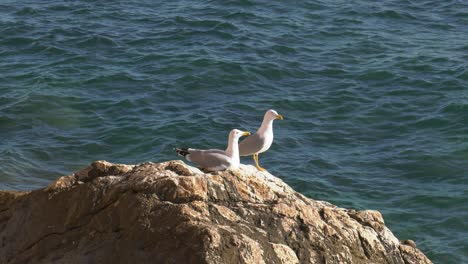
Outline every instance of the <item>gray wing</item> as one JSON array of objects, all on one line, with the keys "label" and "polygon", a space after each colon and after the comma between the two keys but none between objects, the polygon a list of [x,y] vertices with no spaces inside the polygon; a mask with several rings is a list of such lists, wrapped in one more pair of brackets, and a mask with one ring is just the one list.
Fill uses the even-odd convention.
[{"label": "gray wing", "polygon": [[241,142],[239,144],[239,152],[241,156],[246,156],[254,154],[260,151],[262,148],[264,144],[264,138],[259,136],[261,135],[256,133],[246,138]]},{"label": "gray wing", "polygon": [[187,159],[195,163],[200,167],[206,169],[214,171],[227,169],[231,164],[231,159],[226,155],[225,151],[219,150],[214,149],[208,150],[188,149],[189,155],[187,155]]}]

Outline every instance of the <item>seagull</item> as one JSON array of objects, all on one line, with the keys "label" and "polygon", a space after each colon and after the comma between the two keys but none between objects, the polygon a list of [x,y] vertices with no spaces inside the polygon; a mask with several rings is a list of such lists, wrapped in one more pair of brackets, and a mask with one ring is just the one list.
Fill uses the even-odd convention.
[{"label": "seagull", "polygon": [[198,167],[207,171],[217,171],[229,169],[234,169],[240,166],[239,149],[238,142],[240,137],[250,135],[250,133],[236,129],[232,129],[229,134],[228,146],[227,146],[226,150],[212,149],[204,150],[188,148],[175,148],[175,151],[181,156],[185,157],[187,160],[197,164]]},{"label": "seagull", "polygon": [[256,133],[246,138],[241,142],[239,144],[239,152],[241,156],[247,156],[252,155],[255,162],[256,168],[260,171],[264,171],[266,170],[259,165],[259,160],[258,155],[268,150],[273,142],[273,121],[276,119],[283,120],[283,117],[274,110],[270,109],[265,113],[262,124]]}]

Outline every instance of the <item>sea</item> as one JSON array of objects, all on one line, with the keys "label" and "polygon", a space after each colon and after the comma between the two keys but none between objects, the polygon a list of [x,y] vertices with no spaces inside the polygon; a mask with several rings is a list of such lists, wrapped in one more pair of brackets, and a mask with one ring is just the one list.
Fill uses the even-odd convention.
[{"label": "sea", "polygon": [[[272,147],[260,156],[260,165],[311,199],[327,201],[346,208],[379,210],[383,215],[386,224],[400,240],[411,239],[435,263],[468,263],[468,0],[429,1],[422,0],[354,1],[266,1],[262,0],[188,1],[133,1],[22,1],[0,0],[0,190],[31,190],[44,187],[59,176],[71,174],[97,160],[131,164],[182,159],[174,153],[173,147],[225,148],[229,131],[234,128],[256,132],[267,109],[274,109],[285,118],[274,122],[275,138]],[[251,157],[243,157],[241,163],[253,164]]]}]

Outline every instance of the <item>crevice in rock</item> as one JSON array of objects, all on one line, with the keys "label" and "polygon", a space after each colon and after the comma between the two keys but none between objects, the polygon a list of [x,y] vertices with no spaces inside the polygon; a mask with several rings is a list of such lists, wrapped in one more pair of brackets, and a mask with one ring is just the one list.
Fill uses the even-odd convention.
[{"label": "crevice in rock", "polygon": [[162,169],[167,170],[168,170],[176,173],[177,175],[182,176],[190,176],[193,174],[187,168],[182,165],[183,164],[172,162],[170,162]]},{"label": "crevice in rock", "polygon": [[328,223],[328,222],[325,216],[325,212],[323,208],[321,208],[318,212],[320,217],[323,222]]},{"label": "crevice in rock", "polygon": [[310,229],[310,227],[306,224],[305,223],[303,219],[299,216],[298,215],[297,220],[299,223],[299,228],[302,232],[304,235],[306,239],[310,239],[309,235]]},{"label": "crevice in rock", "polygon": [[371,258],[371,252],[369,252],[368,247],[370,246],[367,241],[363,238],[360,232],[361,231],[357,231],[359,240],[364,253],[368,260],[369,259]]}]

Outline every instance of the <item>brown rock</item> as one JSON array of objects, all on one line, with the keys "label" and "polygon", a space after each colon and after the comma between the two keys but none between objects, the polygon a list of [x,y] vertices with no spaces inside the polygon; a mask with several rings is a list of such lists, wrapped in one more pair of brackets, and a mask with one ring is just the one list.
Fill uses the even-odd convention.
[{"label": "brown rock", "polygon": [[293,190],[281,180],[267,173],[259,172],[252,166],[242,166],[237,170],[206,174],[179,161],[133,165],[114,164],[103,161],[98,161],[77,173],[59,178],[46,188],[27,192],[0,191],[0,263],[239,263],[432,263],[412,242],[400,242],[385,225],[381,214],[376,211],[358,211],[339,208],[326,202],[309,199]]}]

